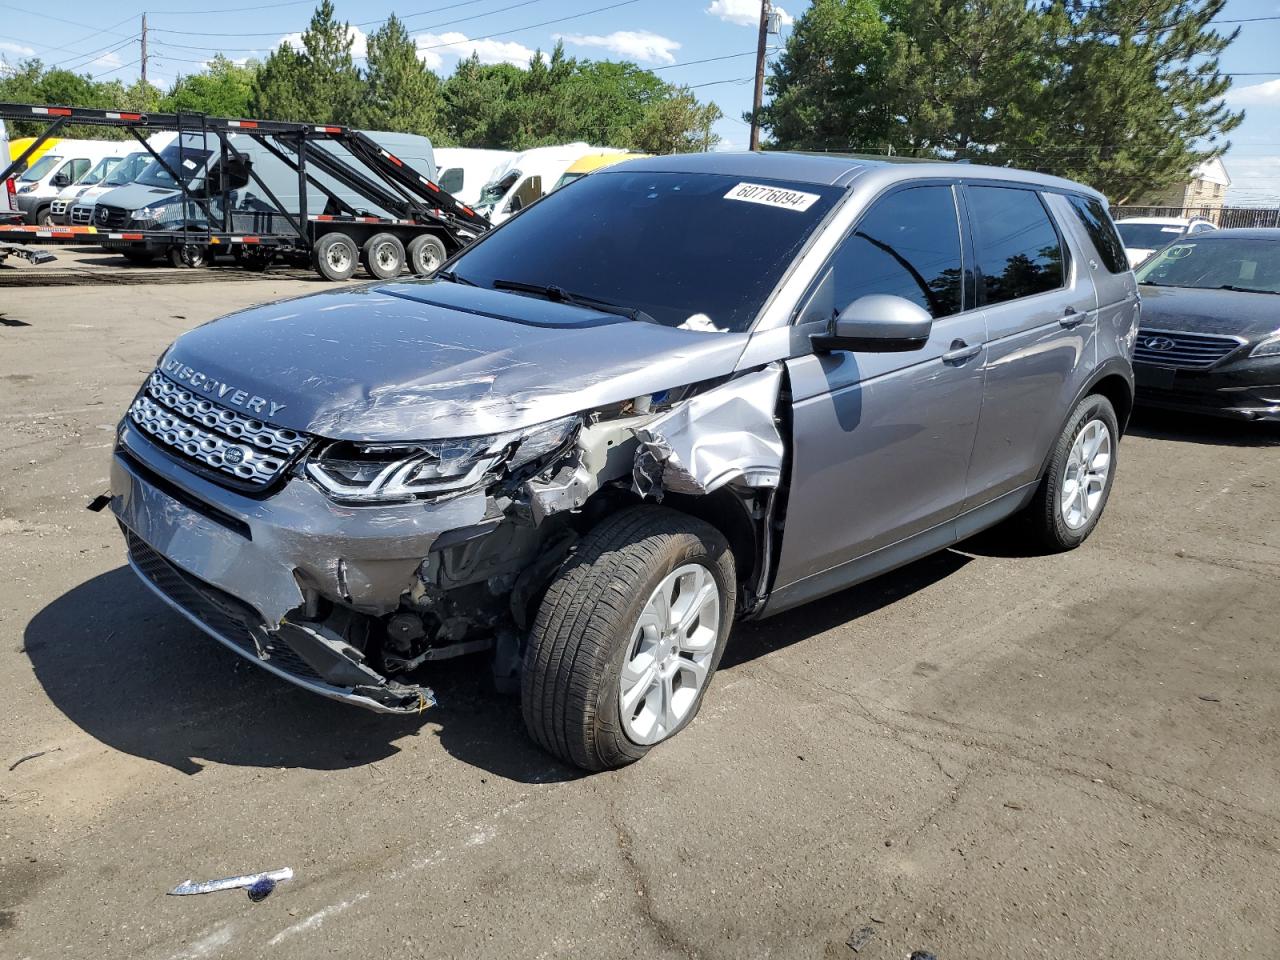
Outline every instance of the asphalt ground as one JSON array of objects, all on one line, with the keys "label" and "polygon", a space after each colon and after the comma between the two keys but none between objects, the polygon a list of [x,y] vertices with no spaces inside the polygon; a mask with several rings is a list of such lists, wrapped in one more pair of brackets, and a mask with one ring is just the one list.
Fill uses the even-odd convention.
[{"label": "asphalt ground", "polygon": [[[136,583],[111,516],[84,508],[106,486],[113,427],[160,351],[180,331],[244,305],[321,289],[307,272],[131,270],[64,249],[59,273],[90,277],[63,284],[24,264],[0,269],[0,830],[0,956],[17,958],[348,957],[754,957],[905,958],[915,949],[956,958],[1280,956],[1280,660],[1280,431],[1180,416],[1140,414],[1120,448],[1115,493],[1096,536],[1070,555],[1035,556],[1000,530],[819,603],[737,630],[696,724],[633,768],[585,777],[542,754],[525,736],[516,703],[489,691],[476,660],[443,664],[433,682],[443,706],[414,718],[387,718],[326,701],[281,683],[205,637]],[[236,891],[186,898],[165,895],[176,883],[288,866],[297,874],[261,904]]]}]

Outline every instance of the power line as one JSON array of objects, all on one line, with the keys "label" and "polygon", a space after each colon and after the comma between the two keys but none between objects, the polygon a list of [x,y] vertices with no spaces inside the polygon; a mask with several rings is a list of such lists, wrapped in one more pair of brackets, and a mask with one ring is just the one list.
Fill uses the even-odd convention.
[{"label": "power line", "polygon": [[[0,8],[9,10],[24,14],[38,17],[95,31],[95,34],[111,33],[109,30],[103,30],[92,25],[77,21],[65,19],[44,13],[16,7],[6,4],[0,4]],[[122,37],[121,33],[114,36]]]},{"label": "power line", "polygon": [[316,0],[287,0],[283,2],[226,8],[213,8],[202,5],[200,10],[152,10],[146,11],[151,15],[173,16],[188,15],[202,15],[249,11],[255,11],[302,5],[313,5]]},{"label": "power line", "polygon": [[[157,28],[152,32],[160,32],[168,34],[193,36],[246,38],[251,37],[278,37],[281,31],[220,33],[205,31],[188,31]],[[544,0],[522,0],[513,5],[434,25],[433,29],[462,22],[466,20],[482,18]],[[466,0],[462,2],[404,15],[397,15],[402,22],[412,18],[429,15],[462,6],[469,6],[479,2],[489,2],[489,0]],[[385,23],[388,18],[351,23],[350,26],[366,27]]]},{"label": "power line", "polygon": [[490,39],[544,26],[568,21],[639,2],[636,0],[622,0],[615,3],[574,14],[541,22],[477,37],[469,38],[465,41],[453,42],[417,48],[420,51],[438,49],[446,47],[459,46],[463,43],[471,43],[481,40]]}]

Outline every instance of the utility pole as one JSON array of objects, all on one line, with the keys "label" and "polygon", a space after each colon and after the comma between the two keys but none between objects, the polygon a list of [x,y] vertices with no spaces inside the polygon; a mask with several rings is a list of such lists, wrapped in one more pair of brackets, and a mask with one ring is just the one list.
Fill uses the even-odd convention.
[{"label": "utility pole", "polygon": [[760,148],[760,130],[759,115],[761,108],[764,82],[767,39],[771,10],[770,0],[761,0],[761,9],[759,29],[750,135],[750,150],[757,152]]},{"label": "utility pole", "polygon": [[144,11],[141,20],[141,81],[144,88],[147,84],[148,51],[147,48],[147,17]]}]

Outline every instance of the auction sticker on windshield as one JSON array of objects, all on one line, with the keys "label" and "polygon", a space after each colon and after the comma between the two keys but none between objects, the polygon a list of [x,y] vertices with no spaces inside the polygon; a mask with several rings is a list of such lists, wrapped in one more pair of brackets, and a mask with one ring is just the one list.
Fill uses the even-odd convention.
[{"label": "auction sticker on windshield", "polygon": [[806,210],[820,199],[819,195],[782,188],[744,182],[736,185],[725,195],[725,199],[755,203],[802,212]]}]

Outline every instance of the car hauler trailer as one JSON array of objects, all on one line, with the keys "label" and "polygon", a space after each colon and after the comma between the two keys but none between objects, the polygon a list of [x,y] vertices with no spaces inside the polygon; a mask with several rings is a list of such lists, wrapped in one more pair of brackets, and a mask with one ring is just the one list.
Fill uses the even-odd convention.
[{"label": "car hauler trailer", "polygon": [[[248,268],[263,268],[277,258],[308,258],[319,274],[330,280],[349,279],[360,262],[375,279],[394,277],[406,267],[413,273],[426,273],[491,227],[487,219],[365,133],[344,126],[261,120],[215,118],[193,113],[143,113],[0,102],[0,119],[48,121],[45,130],[0,173],[0,183],[46,140],[70,124],[125,128],[151,155],[154,163],[172,179],[176,203],[166,203],[167,219],[141,222],[132,216],[140,211],[97,210],[92,226],[50,227],[0,225],[0,243],[29,241],[97,243],[136,256],[164,254],[176,265],[201,266],[213,253],[232,253]],[[297,183],[296,203],[286,205],[255,168],[246,144],[292,171]],[[147,143],[147,132],[176,131],[177,137],[163,155]],[[244,190],[251,185],[263,194],[261,198]],[[187,175],[199,166],[201,177]],[[372,216],[362,201],[380,213]]]}]

